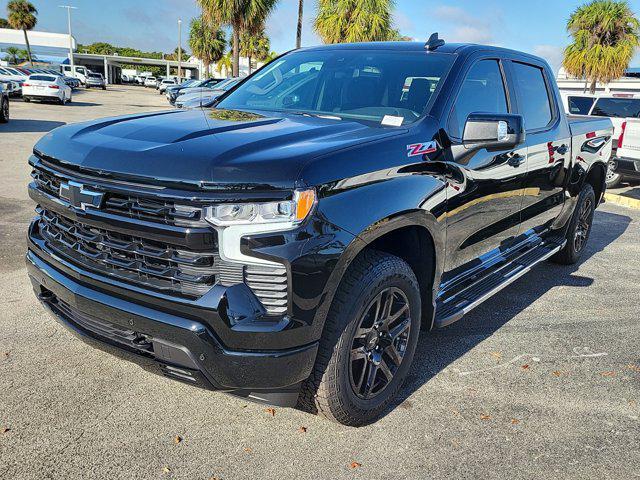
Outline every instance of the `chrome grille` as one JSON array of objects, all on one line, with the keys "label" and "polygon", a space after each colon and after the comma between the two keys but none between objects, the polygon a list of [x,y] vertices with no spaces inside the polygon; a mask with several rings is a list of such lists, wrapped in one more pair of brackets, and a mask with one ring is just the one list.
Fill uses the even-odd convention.
[{"label": "chrome grille", "polygon": [[[135,195],[129,195],[105,191],[105,199],[102,210],[116,215],[170,225],[183,226],[201,226],[206,224],[202,215],[202,206],[176,204],[172,201],[167,201]],[[52,196],[60,199],[60,185],[68,179],[43,169],[33,168],[31,175],[39,189]]]},{"label": "chrome grille", "polygon": [[197,252],[150,240],[94,227],[69,219],[51,211],[40,210],[40,233],[51,249],[86,268],[133,283],[188,296],[200,296],[208,291],[214,284],[216,271],[221,266],[215,262],[216,254],[209,252]]},{"label": "chrome grille", "polygon": [[287,272],[285,266],[275,266],[251,265],[245,267],[244,274],[245,283],[249,286],[260,301],[269,314],[277,315],[286,313],[288,302],[288,293]]}]

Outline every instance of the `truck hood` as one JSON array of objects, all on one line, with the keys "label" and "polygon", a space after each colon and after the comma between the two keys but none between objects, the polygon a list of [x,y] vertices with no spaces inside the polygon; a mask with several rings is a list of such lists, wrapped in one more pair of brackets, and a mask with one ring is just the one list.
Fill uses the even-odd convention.
[{"label": "truck hood", "polygon": [[310,159],[333,151],[374,140],[403,133],[405,129],[371,127],[352,121],[296,115],[264,114],[233,110],[208,109],[204,110],[175,110],[111,118],[59,127],[46,135],[34,146],[36,154],[65,166],[100,175],[148,183],[190,184],[190,188],[248,188],[285,189],[298,187],[297,180],[302,167]]}]

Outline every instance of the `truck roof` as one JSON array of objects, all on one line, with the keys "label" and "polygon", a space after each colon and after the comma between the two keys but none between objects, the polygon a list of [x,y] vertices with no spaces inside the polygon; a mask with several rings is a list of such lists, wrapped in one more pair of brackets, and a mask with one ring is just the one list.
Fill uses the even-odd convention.
[{"label": "truck roof", "polygon": [[[425,42],[409,41],[391,41],[389,42],[376,42],[346,43],[322,45],[302,48],[301,50],[321,50],[344,49],[381,50],[414,51],[425,51]],[[539,59],[539,57],[519,51],[500,47],[468,43],[446,43],[433,51],[440,53],[472,53],[476,51],[492,51],[520,55]]]}]

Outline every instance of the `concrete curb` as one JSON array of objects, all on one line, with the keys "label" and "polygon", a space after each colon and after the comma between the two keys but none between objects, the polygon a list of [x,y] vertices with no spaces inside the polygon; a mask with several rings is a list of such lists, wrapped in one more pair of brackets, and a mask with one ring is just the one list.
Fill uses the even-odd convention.
[{"label": "concrete curb", "polygon": [[620,195],[606,192],[604,196],[606,202],[615,204],[627,207],[636,209],[640,209],[640,199],[636,199]]}]

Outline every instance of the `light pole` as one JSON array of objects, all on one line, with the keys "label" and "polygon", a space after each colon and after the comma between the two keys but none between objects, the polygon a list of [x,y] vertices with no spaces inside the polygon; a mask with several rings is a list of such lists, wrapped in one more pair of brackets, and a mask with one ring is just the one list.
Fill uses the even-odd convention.
[{"label": "light pole", "polygon": [[182,54],[181,45],[181,23],[182,23],[181,19],[178,19],[178,34],[179,38],[178,53],[178,76],[180,80],[182,78],[181,67],[181,58]]},{"label": "light pole", "polygon": [[71,76],[75,77],[75,71],[73,51],[73,44],[71,24],[71,9],[77,9],[77,7],[66,5],[61,5],[58,7],[67,9],[68,17],[68,23],[69,45],[69,53],[71,69]]}]

